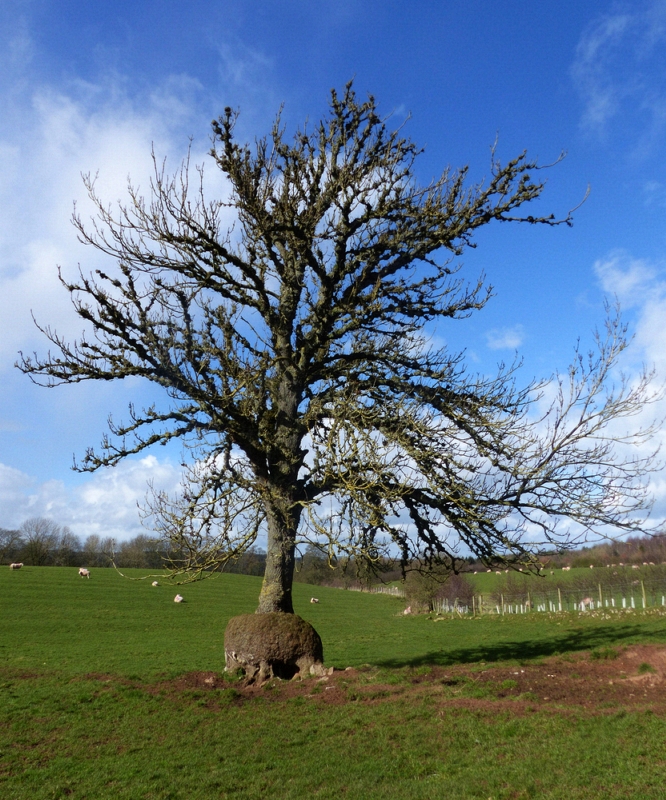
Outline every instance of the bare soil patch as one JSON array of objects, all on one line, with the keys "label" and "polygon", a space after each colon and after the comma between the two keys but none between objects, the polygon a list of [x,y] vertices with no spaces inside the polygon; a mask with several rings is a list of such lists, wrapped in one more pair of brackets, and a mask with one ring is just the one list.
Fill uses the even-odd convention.
[{"label": "bare soil patch", "polygon": [[437,703],[481,709],[506,709],[518,713],[546,706],[563,711],[582,708],[592,712],[630,708],[666,713],[666,646],[637,645],[553,657],[519,665],[480,664],[385,671],[370,667],[335,671],[329,676],[288,681],[273,679],[261,685],[231,680],[220,672],[191,672],[171,681],[164,681],[145,687],[148,691],[183,698],[195,696],[198,700],[209,698],[211,706],[218,705],[221,696],[228,702],[241,705],[260,697],[269,702],[286,702],[298,697],[326,704],[367,703],[388,702],[399,697],[408,700],[428,698]]}]

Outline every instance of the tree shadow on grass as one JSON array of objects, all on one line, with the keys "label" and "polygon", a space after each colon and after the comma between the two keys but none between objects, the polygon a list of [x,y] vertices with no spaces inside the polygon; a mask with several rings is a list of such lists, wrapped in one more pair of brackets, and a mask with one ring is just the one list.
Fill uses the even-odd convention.
[{"label": "tree shadow on grass", "polygon": [[652,641],[665,643],[665,631],[646,631],[644,627],[632,624],[613,624],[582,630],[577,630],[531,641],[509,641],[473,647],[434,651],[411,658],[394,658],[375,662],[378,666],[394,668],[432,665],[443,666],[481,662],[496,662],[520,659],[526,660],[572,652],[588,650],[603,646],[617,645],[632,639],[639,639],[643,644]]}]

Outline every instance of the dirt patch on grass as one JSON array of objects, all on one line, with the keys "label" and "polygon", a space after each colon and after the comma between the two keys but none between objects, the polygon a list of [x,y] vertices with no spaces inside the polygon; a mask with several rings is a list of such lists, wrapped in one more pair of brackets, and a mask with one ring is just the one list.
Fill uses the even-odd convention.
[{"label": "dirt patch on grass", "polygon": [[666,647],[638,645],[628,647],[606,648],[519,664],[482,664],[410,669],[388,670],[369,667],[336,671],[330,676],[289,681],[271,680],[262,685],[233,681],[223,674],[212,672],[191,672],[169,681],[163,681],[144,687],[148,692],[194,700],[211,707],[229,703],[243,704],[259,698],[269,702],[309,701],[337,705],[351,703],[383,703],[399,697],[412,700],[425,699],[439,703],[478,709],[505,708],[515,713],[527,712],[545,706],[563,711],[581,707],[589,711],[612,711],[621,708],[640,708],[662,714],[666,713]]}]

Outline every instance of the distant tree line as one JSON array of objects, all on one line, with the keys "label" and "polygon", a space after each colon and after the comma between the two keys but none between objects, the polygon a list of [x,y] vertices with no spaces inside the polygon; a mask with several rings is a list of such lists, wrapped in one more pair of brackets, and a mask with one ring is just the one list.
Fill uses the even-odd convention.
[{"label": "distant tree line", "polygon": [[91,534],[83,539],[75,534],[66,526],[62,526],[50,518],[34,517],[27,520],[17,529],[0,528],[0,564],[5,565],[14,562],[21,562],[29,566],[84,566],[90,568],[111,567],[113,554],[116,565],[126,567],[161,568],[162,557],[158,540],[142,534],[115,546],[112,538]]},{"label": "distant tree line", "polygon": [[[117,544],[112,538],[91,534],[84,538],[77,536],[67,527],[47,518],[34,517],[27,520],[17,529],[0,528],[0,565],[18,562],[31,566],[84,566],[90,568],[110,567],[114,564],[120,568],[162,569],[168,557],[164,542],[157,538],[141,534]],[[365,569],[365,562],[356,562],[352,559],[338,560],[331,564],[326,553],[315,545],[310,545],[297,557],[295,578],[297,582],[343,588],[364,588],[380,584],[400,581],[404,576],[398,565],[387,560],[374,573]],[[608,564],[666,564],[666,534],[644,537],[633,537],[621,542],[607,542],[573,551],[541,553],[545,568],[604,566]],[[433,600],[453,596],[461,598],[470,592],[454,575],[448,578],[436,570],[426,574],[419,570],[407,571],[404,586],[407,596],[419,605],[429,605]],[[224,571],[262,577],[265,569],[266,553],[253,546],[239,558],[226,564]],[[462,572],[485,571],[486,567],[472,558],[461,561]]]},{"label": "distant tree line", "polygon": [[[66,526],[62,526],[50,518],[34,517],[27,520],[17,529],[0,528],[0,565],[6,565],[15,562],[21,562],[28,566],[63,566],[96,568],[116,566],[122,568],[162,569],[167,555],[164,544],[160,539],[141,534],[125,541],[116,543],[112,538],[91,534],[84,538],[77,536]],[[249,550],[237,561],[228,565],[225,571],[261,576],[265,567],[265,554],[254,547]]]}]

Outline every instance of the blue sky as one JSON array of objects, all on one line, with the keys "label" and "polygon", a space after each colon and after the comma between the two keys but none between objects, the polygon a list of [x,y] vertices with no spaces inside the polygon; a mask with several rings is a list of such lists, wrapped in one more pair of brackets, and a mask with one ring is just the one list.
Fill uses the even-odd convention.
[{"label": "blue sky", "polygon": [[[497,295],[482,313],[436,333],[454,348],[466,348],[471,369],[490,372],[499,360],[522,356],[525,381],[566,367],[578,337],[587,345],[594,327],[603,323],[603,298],[618,295],[636,338],[624,366],[631,375],[644,360],[666,377],[666,1],[535,3],[529,0],[501,3],[473,0],[463,3],[366,1],[268,3],[218,0],[92,3],[75,0],[4,0],[0,8],[0,427],[0,527],[18,526],[28,516],[50,515],[79,534],[100,533],[123,538],[140,531],[136,503],[143,498],[148,478],[169,489],[177,483],[179,451],[161,449],[92,477],[71,472],[72,456],[99,442],[109,413],[122,418],[130,401],[150,402],[153,389],[134,383],[39,390],[13,367],[17,352],[47,349],[30,316],[73,339],[80,327],[56,278],[56,264],[66,272],[99,266],[100,258],[78,244],[69,220],[74,200],[88,213],[80,173],[99,172],[99,192],[111,203],[123,197],[127,174],[144,187],[149,176],[151,147],[176,168],[191,139],[195,162],[205,162],[210,122],[227,104],[241,109],[239,135],[249,138],[266,133],[280,104],[288,130],[324,112],[329,90],[354,78],[358,93],[371,93],[398,125],[410,114],[406,132],[425,149],[417,168],[422,182],[439,174],[446,165],[468,165],[475,181],[488,174],[490,147],[498,136],[498,156],[505,161],[524,150],[548,164],[566,150],[567,158],[547,173],[548,183],[540,209],[564,215],[592,189],[571,230],[498,226],[479,233],[477,249],[463,256],[465,274],[472,278],[484,270]],[[666,480],[655,481],[659,515],[666,515]]]}]

